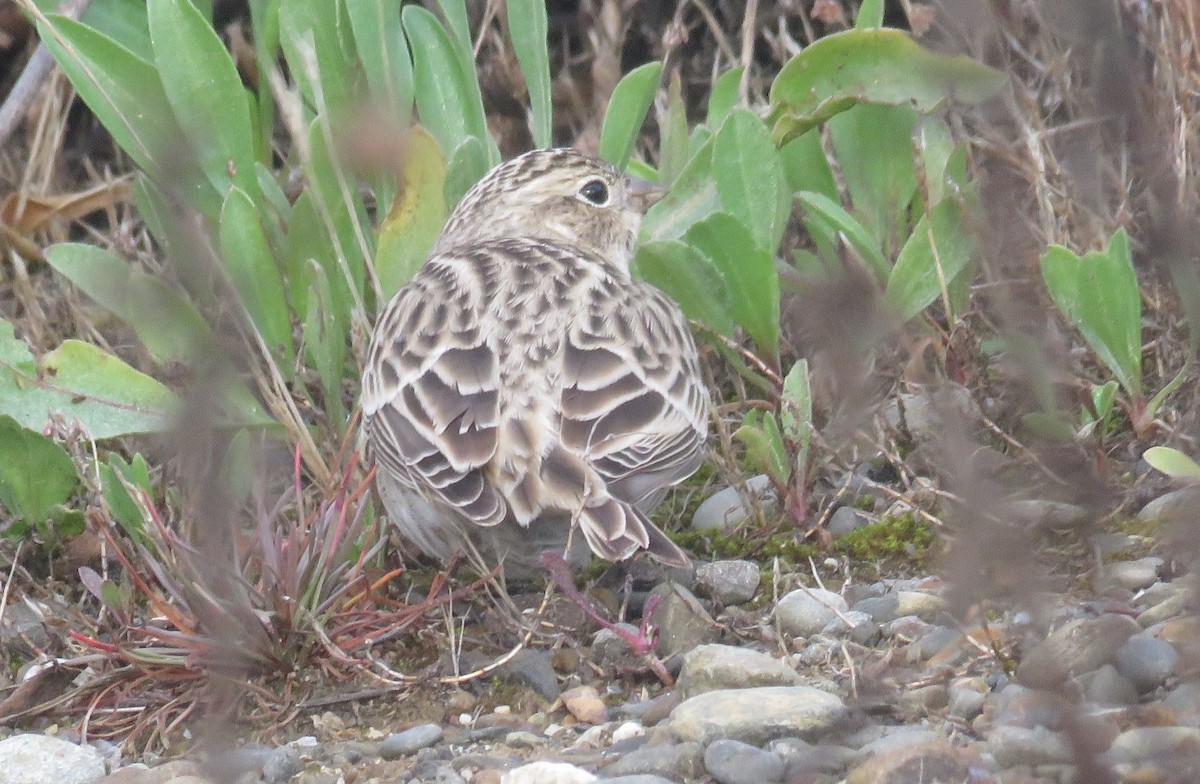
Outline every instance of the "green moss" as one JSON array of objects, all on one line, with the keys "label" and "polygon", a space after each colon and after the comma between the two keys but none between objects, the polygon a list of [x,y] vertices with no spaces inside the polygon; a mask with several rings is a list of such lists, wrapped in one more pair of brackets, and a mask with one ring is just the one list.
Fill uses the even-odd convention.
[{"label": "green moss", "polygon": [[918,565],[923,563],[928,549],[933,540],[933,533],[929,523],[910,513],[894,516],[885,516],[878,523],[854,530],[834,542],[834,550],[845,555],[851,559],[877,562],[896,559],[906,560]]}]

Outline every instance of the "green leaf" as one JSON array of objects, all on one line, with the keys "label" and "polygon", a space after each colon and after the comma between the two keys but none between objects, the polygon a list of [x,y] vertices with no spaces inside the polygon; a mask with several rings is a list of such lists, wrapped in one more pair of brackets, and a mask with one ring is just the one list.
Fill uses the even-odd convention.
[{"label": "green leaf", "polygon": [[291,317],[285,297],[284,282],[254,203],[244,191],[236,187],[230,189],[221,214],[220,225],[220,242],[227,272],[252,322],[284,373],[288,373],[294,362]]},{"label": "green leaf", "polygon": [[661,62],[651,62],[638,67],[626,74],[617,84],[610,99],[602,125],[600,140],[600,156],[620,169],[624,169],[633,151],[640,131],[658,88],[663,67]]},{"label": "green leaf", "polygon": [[715,333],[732,337],[734,324],[730,311],[729,298],[724,279],[709,259],[692,246],[678,240],[659,240],[642,244],[638,250],[633,269],[637,276],[667,293],[681,308],[687,317],[700,322]]},{"label": "green leaf", "polygon": [[[144,60],[152,60],[153,55],[148,26],[145,0],[105,0],[101,2],[92,2],[79,20],[84,24],[92,28],[102,35],[113,40]],[[37,3],[44,11],[53,12],[62,4],[57,0]]]},{"label": "green leaf", "polygon": [[144,530],[145,523],[140,506],[134,499],[132,489],[126,486],[127,479],[118,473],[112,465],[101,464],[97,467],[101,482],[102,496],[110,515],[128,535],[145,545]]},{"label": "green leaf", "polygon": [[721,210],[722,204],[717,192],[712,172],[713,152],[713,142],[710,138],[694,155],[677,178],[666,195],[650,208],[643,220],[640,236],[647,239],[660,240],[679,239],[697,222]]},{"label": "green leaf", "polygon": [[54,417],[60,416],[67,422],[77,421],[97,440],[136,433],[159,432],[169,429],[179,405],[175,395],[154,379],[135,370],[119,359],[89,344],[70,339],[36,363],[24,341],[17,339],[11,324],[0,319],[0,414],[10,416],[26,428],[39,431]]},{"label": "green leaf", "polygon": [[1042,273],[1051,297],[1064,316],[1079,330],[1093,350],[1109,368],[1125,390],[1134,397],[1142,395],[1141,320],[1140,296],[1126,233],[1120,229],[1113,235],[1105,252],[1088,252],[1083,258],[1061,246],[1051,245],[1042,257]]},{"label": "green leaf", "polygon": [[777,486],[785,486],[791,477],[791,466],[778,424],[773,414],[754,409],[745,414],[742,426],[732,435],[746,446],[748,455],[758,468],[768,474]]},{"label": "green leaf", "polygon": [[340,4],[329,0],[284,0],[278,8],[280,40],[288,67],[313,113],[340,117],[349,109],[354,98],[354,82],[343,35],[352,34],[341,26],[339,14]]},{"label": "green leaf", "polygon": [[682,96],[682,85],[677,71],[673,71],[669,80],[666,114],[660,130],[658,182],[662,185],[669,187],[681,173],[690,159],[687,113]]},{"label": "green leaf", "polygon": [[837,184],[822,146],[820,129],[814,129],[793,139],[779,149],[780,160],[791,192],[809,191],[821,194],[831,201],[836,202],[840,199]]},{"label": "green leaf", "polygon": [[63,447],[51,439],[23,427],[10,416],[0,414],[0,504],[25,521],[37,525],[44,524],[54,509],[68,499],[78,483],[78,475],[74,463]]},{"label": "green leaf", "polygon": [[863,0],[858,10],[855,20],[855,29],[862,29],[879,28],[883,26],[884,13],[884,4],[883,0]]},{"label": "green leaf", "polygon": [[252,195],[256,193],[254,138],[250,100],[230,55],[209,22],[189,0],[149,0],[148,17],[156,64],[167,99],[182,130],[196,152],[199,165],[216,191],[223,198],[231,186],[231,180]]},{"label": "green leaf", "polygon": [[875,273],[880,282],[887,280],[891,272],[891,265],[880,250],[878,240],[859,222],[838,204],[828,197],[820,193],[802,192],[795,195],[795,199],[807,212],[808,218],[819,222],[822,231],[834,237],[842,236]]},{"label": "green leaf", "polygon": [[406,5],[402,12],[403,25],[412,50],[414,65],[414,90],[421,123],[432,133],[444,150],[456,150],[468,137],[476,137],[482,142],[490,141],[482,101],[477,96],[476,74],[471,60],[464,62],[449,36],[431,13],[416,5]]},{"label": "green leaf", "polygon": [[917,113],[907,107],[861,105],[832,118],[828,124],[830,135],[854,211],[880,241],[883,254],[888,257],[894,254],[906,232],[910,204],[917,191],[917,179],[914,169],[913,135],[918,119]]},{"label": "green leaf", "polygon": [[931,113],[949,98],[968,104],[980,103],[996,94],[1008,80],[1002,73],[963,56],[950,57],[925,50],[905,32],[893,29],[854,29],[821,38],[788,61],[773,82],[770,93],[771,114],[768,121],[775,141],[782,144],[858,103],[874,103],[910,106],[921,113]]},{"label": "green leaf", "polygon": [[548,46],[548,25],[546,4],[541,0],[507,0],[507,17],[514,51],[526,83],[531,105],[531,129],[535,147],[546,148],[552,145],[552,124],[551,79]]},{"label": "green leaf", "polygon": [[707,105],[707,116],[706,123],[711,128],[719,128],[725,121],[728,114],[732,111],[738,100],[740,84],[744,68],[736,67],[725,72],[718,77],[712,88]]},{"label": "green leaf", "polygon": [[468,190],[486,174],[489,168],[486,148],[478,137],[467,137],[452,153],[446,170],[444,190],[444,198],[447,208],[454,208]]},{"label": "green leaf", "polygon": [[372,99],[378,104],[384,115],[402,127],[408,125],[413,103],[413,88],[414,78],[412,60],[402,27],[399,0],[347,0],[345,6]]},{"label": "green leaf", "polygon": [[1194,483],[1200,482],[1200,465],[1195,461],[1177,449],[1166,447],[1153,447],[1148,449],[1143,453],[1143,457],[1150,466],[1174,479]]},{"label": "green leaf", "polygon": [[974,249],[974,243],[963,222],[960,205],[955,200],[945,200],[919,221],[899,255],[889,278],[885,294],[886,299],[902,321],[908,321],[948,291],[949,284],[967,267]]},{"label": "green leaf", "polygon": [[418,126],[409,137],[407,164],[404,169],[404,183],[381,226],[375,263],[375,271],[383,298],[388,298],[409,281],[426,260],[448,215],[444,194],[446,172],[441,150],[434,139]]},{"label": "green leaf", "polygon": [[134,266],[107,250],[98,247],[76,243],[54,245],[45,252],[50,265],[102,306],[116,314],[132,328],[158,362],[178,361],[187,363],[198,351],[206,351],[212,344],[212,336],[208,325],[191,304],[160,278],[137,270]]},{"label": "green leaf", "polygon": [[309,148],[311,157],[306,168],[311,188],[317,196],[314,203],[333,244],[335,257],[321,261],[326,267],[335,301],[349,325],[349,309],[361,307],[366,275],[366,259],[374,256],[374,234],[354,176],[343,167],[333,148],[337,141],[330,137],[328,124],[323,116],[317,116],[309,126]]},{"label": "green leaf", "polygon": [[776,148],[761,120],[749,109],[737,109],[732,112],[714,138],[712,170],[718,193],[725,210],[750,229],[756,246],[773,253],[782,237],[791,203],[791,198]]},{"label": "green leaf", "polygon": [[756,246],[748,228],[729,213],[715,213],[692,227],[683,238],[707,257],[722,276],[730,296],[730,312],[734,320],[741,325],[770,360],[778,365],[780,296],[778,275],[771,252]]},{"label": "green leaf", "polygon": [[780,416],[783,433],[790,440],[798,444],[803,450],[807,451],[813,428],[812,419],[812,394],[807,359],[800,359],[792,366],[784,380],[781,399]]},{"label": "green leaf", "polygon": [[119,44],[85,25],[62,16],[49,15],[46,22],[38,25],[39,36],[70,80],[76,91],[121,147],[140,168],[154,176],[161,176],[158,162],[168,160],[168,153],[175,149],[182,132],[174,120],[174,115],[154,66]]}]

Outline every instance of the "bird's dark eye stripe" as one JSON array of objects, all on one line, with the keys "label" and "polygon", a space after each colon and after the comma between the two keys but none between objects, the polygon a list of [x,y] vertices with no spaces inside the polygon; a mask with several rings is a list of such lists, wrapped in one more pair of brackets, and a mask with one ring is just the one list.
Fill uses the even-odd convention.
[{"label": "bird's dark eye stripe", "polygon": [[605,183],[601,180],[597,179],[593,179],[584,184],[579,192],[582,197],[589,202],[600,207],[608,201],[609,195],[608,189]]}]

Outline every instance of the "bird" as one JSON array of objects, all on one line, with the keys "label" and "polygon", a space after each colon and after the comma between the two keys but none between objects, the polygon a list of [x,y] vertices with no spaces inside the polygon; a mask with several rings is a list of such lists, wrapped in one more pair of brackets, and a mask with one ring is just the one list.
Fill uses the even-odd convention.
[{"label": "bird", "polygon": [[679,306],[660,290],[631,276],[630,268],[651,184],[629,178],[607,163],[571,148],[533,150],[497,166],[470,188],[452,212],[424,265],[385,305],[373,329],[362,378],[361,405],[365,448],[376,467],[376,489],[390,520],[422,553],[446,564],[462,553],[473,556],[479,568],[526,574],[536,569],[542,552],[561,551],[575,568],[594,556],[620,562],[643,552],[669,566],[687,567],[689,557],[647,517],[671,487],[693,474],[704,460],[711,402],[694,339]]}]

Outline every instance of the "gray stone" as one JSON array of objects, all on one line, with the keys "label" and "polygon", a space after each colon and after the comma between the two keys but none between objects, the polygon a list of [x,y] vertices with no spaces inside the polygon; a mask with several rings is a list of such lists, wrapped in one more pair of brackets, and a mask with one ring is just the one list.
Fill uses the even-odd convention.
[{"label": "gray stone", "polygon": [[925,727],[898,725],[900,726],[877,727],[858,733],[845,741],[852,744],[856,740],[864,740],[869,737],[856,752],[855,759],[861,761],[899,749],[942,739],[943,735]]},{"label": "gray stone", "polygon": [[1121,675],[1113,665],[1106,664],[1091,673],[1079,677],[1088,700],[1100,705],[1131,705],[1138,702],[1138,692],[1134,685],[1126,678]]},{"label": "gray stone", "polygon": [[846,784],[912,784],[919,782],[954,784],[976,780],[974,773],[981,770],[982,761],[978,753],[972,749],[955,747],[946,738],[934,738],[926,741],[891,749],[863,761],[849,773],[845,780]]},{"label": "gray stone", "polygon": [[707,772],[722,784],[767,784],[781,780],[784,772],[784,760],[775,754],[735,740],[727,739],[718,739],[711,743],[704,752],[704,764]]},{"label": "gray stone", "polygon": [[873,620],[869,614],[852,610],[848,610],[832,620],[821,630],[821,634],[838,637],[850,637],[860,644],[866,645],[873,641],[878,639],[881,634],[878,624]]},{"label": "gray stone", "polygon": [[551,663],[551,654],[547,651],[526,648],[522,650],[502,668],[501,672],[507,678],[526,685],[544,699],[551,702],[557,699],[561,691],[556,674]]},{"label": "gray stone", "polygon": [[995,695],[992,713],[994,724],[1004,724],[1029,729],[1040,727],[1055,729],[1060,726],[1065,706],[1063,700],[1049,692],[1028,688],[1016,683],[1010,683]]},{"label": "gray stone", "polygon": [[986,697],[990,690],[986,681],[979,677],[959,678],[948,687],[948,710],[951,715],[966,722],[970,722],[982,712]]},{"label": "gray stone", "polygon": [[1031,729],[1007,725],[1002,725],[994,728],[989,737],[989,748],[997,764],[1002,768],[1010,768],[1022,765],[1066,764],[1072,762],[1074,756],[1070,745],[1062,733],[1051,731],[1041,727]]},{"label": "gray stone", "polygon": [[1178,714],[1182,720],[1178,723],[1194,724],[1200,717],[1200,681],[1189,681],[1178,686],[1165,696],[1163,700],[1163,705]]},{"label": "gray stone", "polygon": [[263,757],[261,778],[262,784],[285,784],[304,769],[304,765],[300,754],[296,749],[284,746],[269,750]]},{"label": "gray stone", "polygon": [[948,608],[945,600],[936,595],[921,591],[900,590],[896,594],[898,604],[896,610],[897,616],[915,616],[927,622],[933,622]]},{"label": "gray stone", "polygon": [[718,633],[716,624],[700,602],[688,589],[676,583],[665,582],[651,590],[647,603],[658,597],[658,603],[653,612],[652,620],[659,633],[657,649],[660,656],[666,658],[679,653],[685,653],[702,644],[716,640]]},{"label": "gray stone", "polygon": [[722,560],[701,564],[696,569],[695,593],[702,597],[710,598],[724,606],[738,605],[751,600],[755,594],[761,581],[761,576],[758,565],[753,562],[745,560]]},{"label": "gray stone", "polygon": [[845,599],[839,594],[820,588],[800,588],[789,593],[779,600],[775,613],[784,632],[797,637],[807,637],[817,633],[837,617],[838,613],[845,612],[849,609]]},{"label": "gray stone", "polygon": [[862,511],[850,506],[841,506],[832,514],[826,527],[829,534],[836,539],[854,531],[872,524],[872,520]]},{"label": "gray stone", "polygon": [[790,687],[766,687],[708,692],[683,701],[670,713],[669,726],[676,737],[705,744],[720,738],[730,738],[753,744],[762,744],[774,738],[788,736],[816,736],[845,720],[847,710],[841,699],[835,695],[812,687],[794,686]]},{"label": "gray stone", "polygon": [[[692,529],[727,531],[751,515],[753,507],[748,508],[737,488],[727,487],[715,493],[707,499],[696,509],[691,522]],[[760,505],[766,513],[772,513],[778,506],[778,497],[768,476],[763,474],[748,478],[745,482],[745,488],[753,503]]]},{"label": "gray stone", "polygon": [[1137,727],[1123,732],[1114,740],[1105,756],[1106,760],[1112,764],[1133,763],[1154,758],[1167,758],[1200,748],[1200,728],[1177,727]]},{"label": "gray stone", "polygon": [[[626,660],[633,654],[628,641],[612,629],[603,628],[596,633],[592,641],[592,652],[597,664],[604,666],[611,666]],[[639,631],[638,627],[628,623],[618,623],[617,627],[636,636]]]},{"label": "gray stone", "polygon": [[899,428],[902,423],[915,436],[920,439],[936,436],[948,417],[957,424],[964,420],[975,421],[980,417],[979,409],[968,389],[958,384],[946,383],[936,390],[918,393],[903,393],[885,403],[881,411],[884,418],[892,428]]},{"label": "gray stone", "polygon": [[[1137,617],[1138,623],[1144,628],[1148,628],[1156,624],[1182,617],[1189,611],[1191,600],[1190,593],[1185,587],[1172,585],[1170,591],[1161,591],[1146,602],[1144,610]],[[1166,585],[1161,582],[1146,591],[1146,595],[1156,587]],[[1147,599],[1145,593],[1142,598]]]},{"label": "gray stone", "polygon": [[1130,591],[1137,591],[1145,589],[1157,582],[1159,570],[1163,564],[1163,559],[1156,557],[1148,557],[1130,561],[1120,561],[1107,564],[1101,574],[1101,584],[1112,584]]},{"label": "gray stone", "polygon": [[1200,487],[1186,487],[1165,494],[1147,503],[1138,514],[1138,519],[1144,521],[1160,520],[1184,524],[1200,522]]},{"label": "gray stone", "polygon": [[621,755],[619,759],[601,770],[606,780],[611,777],[638,775],[653,775],[676,780],[691,780],[699,777],[703,771],[702,761],[703,751],[700,745],[694,742],[684,742],[655,745],[647,745]]},{"label": "gray stone", "polygon": [[419,750],[433,745],[441,741],[443,737],[442,728],[436,724],[425,724],[412,727],[399,733],[392,733],[379,744],[379,755],[386,760],[396,759],[413,753]]},{"label": "gray stone", "polygon": [[1034,688],[1055,689],[1069,678],[1094,670],[1107,663],[1113,663],[1118,649],[1141,628],[1137,622],[1125,615],[1110,613],[1094,618],[1084,618],[1069,622],[1038,643],[1025,655],[1016,672],[1017,681]]},{"label": "gray stone", "polygon": [[1044,529],[1074,528],[1090,521],[1093,515],[1085,508],[1075,504],[1045,499],[1023,499],[1009,502],[1009,511],[1013,525],[1023,527],[1038,527]]},{"label": "gray stone", "polygon": [[80,746],[58,738],[35,734],[20,734],[0,741],[0,775],[4,784],[89,784],[105,774],[104,764],[98,752],[89,746]]},{"label": "gray stone", "polygon": [[677,685],[683,700],[707,692],[721,690],[765,686],[789,686],[802,684],[802,678],[787,664],[767,654],[752,649],[726,645],[706,644],[697,647],[685,655]]},{"label": "gray stone", "polygon": [[867,613],[877,624],[885,624],[895,619],[898,615],[899,600],[895,593],[889,593],[882,596],[865,598],[853,605],[850,610]]},{"label": "gray stone", "polygon": [[501,784],[590,784],[598,779],[595,775],[569,763],[540,760],[506,771],[500,778]]},{"label": "gray stone", "polygon": [[1116,653],[1116,670],[1126,678],[1141,692],[1148,692],[1160,686],[1174,673],[1179,662],[1179,655],[1170,643],[1143,633],[1132,636]]},{"label": "gray stone", "polygon": [[856,755],[856,751],[847,747],[829,744],[810,744],[798,738],[786,738],[773,741],[767,748],[783,757],[785,762],[786,778],[791,780],[800,773],[838,774],[847,769]]}]

